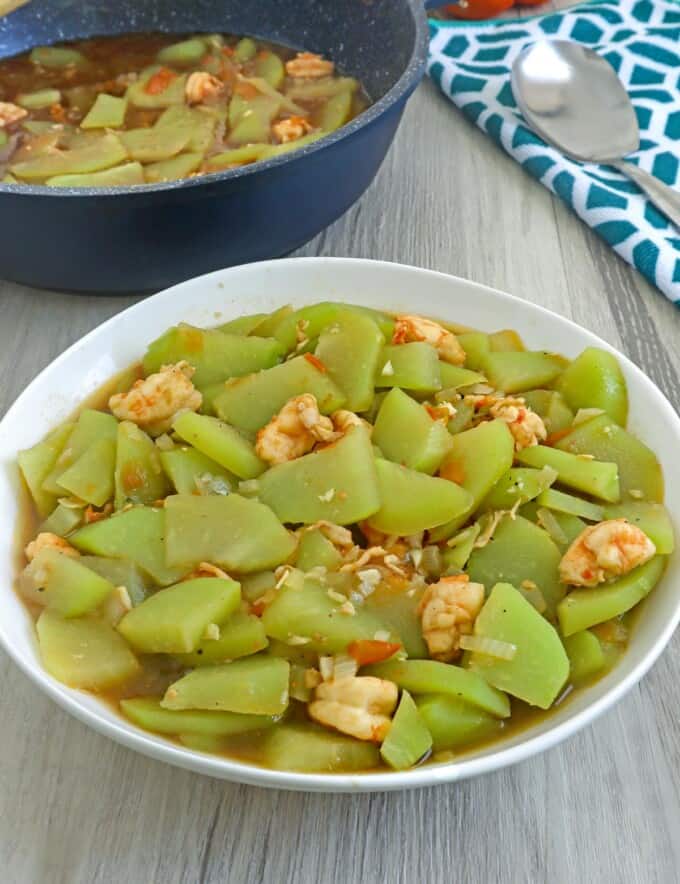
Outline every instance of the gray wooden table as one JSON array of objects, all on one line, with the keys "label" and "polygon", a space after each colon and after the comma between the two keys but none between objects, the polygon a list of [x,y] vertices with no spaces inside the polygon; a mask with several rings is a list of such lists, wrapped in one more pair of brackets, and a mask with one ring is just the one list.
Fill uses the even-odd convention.
[{"label": "gray wooden table", "polygon": [[[0,761],[0,881],[10,884],[229,882],[310,882],[376,882],[494,884],[498,882],[617,882],[674,882],[680,879],[680,639],[676,638],[643,684],[593,726],[561,746],[516,767],[462,784],[397,794],[325,796],[265,791],[207,779],[145,759],[94,733],[62,712],[0,654],[2,737]],[[299,252],[303,255],[361,256],[406,262],[464,276],[511,292],[573,318],[622,349],[680,405],[680,315],[638,275],[614,255],[562,205],[506,158],[425,82],[413,97],[390,155],[370,192],[342,219]],[[49,295],[0,282],[0,409],[4,410],[28,381],[71,342],[136,299]]]}]

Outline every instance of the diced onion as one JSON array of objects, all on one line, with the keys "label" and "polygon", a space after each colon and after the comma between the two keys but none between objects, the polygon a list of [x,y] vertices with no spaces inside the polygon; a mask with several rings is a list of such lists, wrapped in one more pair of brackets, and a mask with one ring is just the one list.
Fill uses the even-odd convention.
[{"label": "diced onion", "polygon": [[415,568],[418,569],[421,564],[423,556],[423,550],[420,548],[416,548],[411,550],[409,554],[412,562]]},{"label": "diced onion", "polygon": [[290,668],[290,674],[289,693],[291,698],[306,703],[310,701],[312,694],[312,689],[305,683],[305,671],[304,667],[298,664],[292,664]]},{"label": "diced onion", "polygon": [[259,493],[260,485],[259,481],[256,479],[250,479],[248,480],[240,481],[238,487],[239,493],[245,496],[254,496]]},{"label": "diced onion", "polygon": [[168,451],[174,449],[175,444],[172,438],[166,433],[156,438],[155,443],[158,448],[162,451]]},{"label": "diced onion", "polygon": [[231,490],[229,483],[223,477],[215,476],[207,472],[195,477],[195,484],[199,494],[207,494],[228,495]]},{"label": "diced onion", "polygon": [[58,499],[58,503],[63,507],[69,509],[83,509],[87,506],[86,502],[73,497],[62,497]]},{"label": "diced onion", "polygon": [[334,660],[332,656],[319,656],[319,669],[322,679],[326,681],[333,679],[334,665]]},{"label": "diced onion", "polygon": [[494,388],[488,384],[482,383],[476,383],[458,388],[460,392],[462,392],[466,395],[488,395],[494,392]]},{"label": "diced onion", "polygon": [[508,661],[513,659],[517,650],[517,646],[511,643],[495,639],[486,636],[464,635],[460,639],[460,647],[465,650]]},{"label": "diced onion", "polygon": [[524,597],[539,613],[543,614],[547,608],[547,604],[541,590],[537,587],[528,588],[520,586],[519,590]]},{"label": "diced onion", "polygon": [[544,479],[548,485],[552,485],[555,481],[558,475],[557,471],[553,468],[547,465],[545,465],[541,470],[537,478]]},{"label": "diced onion", "polygon": [[539,522],[552,538],[559,544],[567,544],[568,539],[554,515],[551,511],[545,508],[540,508],[536,511]]},{"label": "diced onion", "polygon": [[437,546],[429,545],[423,549],[422,562],[422,568],[430,577],[438,579],[441,574],[442,566],[441,551]]},{"label": "diced onion", "polygon": [[446,546],[450,548],[454,548],[463,544],[471,540],[474,542],[479,535],[481,530],[480,526],[477,522],[455,535],[446,542]]},{"label": "diced onion", "polygon": [[572,423],[573,427],[579,426],[593,418],[605,413],[601,408],[582,408],[577,411]]},{"label": "diced onion", "polygon": [[333,659],[333,678],[337,679],[353,677],[357,674],[359,666],[356,660],[348,654],[338,654]]}]

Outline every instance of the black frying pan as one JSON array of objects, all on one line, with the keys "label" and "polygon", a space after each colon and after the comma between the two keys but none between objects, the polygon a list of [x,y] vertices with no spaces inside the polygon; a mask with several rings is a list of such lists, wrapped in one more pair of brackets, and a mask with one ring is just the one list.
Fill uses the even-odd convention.
[{"label": "black frying pan", "polygon": [[342,71],[361,79],[375,103],[346,127],[297,152],[250,166],[183,181],[153,186],[71,190],[0,184],[0,277],[40,287],[109,293],[153,290],[220,267],[279,256],[296,249],[345,212],[368,187],[386,155],[408,98],[423,75],[428,36],[423,0],[162,0],[35,0],[0,20],[0,58],[37,46],[84,37],[137,31],[194,32],[225,32],[254,36],[332,57]]}]

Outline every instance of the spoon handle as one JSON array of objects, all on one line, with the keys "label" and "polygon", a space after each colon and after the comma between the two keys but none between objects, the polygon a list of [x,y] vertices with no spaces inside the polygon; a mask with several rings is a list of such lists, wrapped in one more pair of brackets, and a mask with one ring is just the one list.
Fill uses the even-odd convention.
[{"label": "spoon handle", "polygon": [[661,212],[680,229],[680,192],[676,191],[636,165],[622,160],[610,163],[617,169],[636,183],[639,188],[643,191],[657,208]]}]

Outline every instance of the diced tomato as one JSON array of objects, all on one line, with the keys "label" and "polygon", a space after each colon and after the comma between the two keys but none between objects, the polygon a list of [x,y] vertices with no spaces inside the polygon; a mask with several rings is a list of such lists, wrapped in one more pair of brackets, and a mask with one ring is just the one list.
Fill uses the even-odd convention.
[{"label": "diced tomato", "polygon": [[440,477],[461,485],[465,480],[465,472],[462,462],[451,460],[444,464],[439,473]]},{"label": "diced tomato", "polygon": [[205,344],[205,336],[202,329],[187,328],[183,330],[183,335],[182,340],[187,351],[194,353],[200,353],[203,351]]},{"label": "diced tomato", "polygon": [[234,93],[247,100],[253,99],[261,94],[257,89],[257,88],[250,83],[243,81],[238,81],[234,86]]},{"label": "diced tomato", "polygon": [[348,646],[348,654],[361,666],[381,662],[393,656],[402,646],[398,643],[394,643],[376,640],[358,640],[351,642]]},{"label": "diced tomato", "polygon": [[549,435],[546,439],[544,444],[550,446],[554,445],[569,434],[572,428],[570,427],[555,432]]},{"label": "diced tomato", "polygon": [[464,6],[463,3],[446,6],[446,13],[454,18],[461,19],[468,19],[473,20],[491,18],[511,8],[514,4],[515,0],[464,0]]},{"label": "diced tomato", "polygon": [[66,121],[66,112],[64,108],[60,103],[56,103],[51,106],[49,110],[50,115],[52,119],[56,122],[61,124]]},{"label": "diced tomato", "polygon": [[304,358],[320,372],[325,374],[327,370],[325,364],[317,357],[313,354],[309,353],[304,354]]},{"label": "diced tomato", "polygon": [[266,603],[263,599],[259,599],[252,603],[250,609],[250,613],[251,613],[260,618],[264,612],[266,608]]},{"label": "diced tomato", "polygon": [[144,91],[150,95],[157,95],[165,91],[172,82],[176,79],[178,75],[168,68],[163,67],[151,77],[146,84]]},{"label": "diced tomato", "polygon": [[131,461],[124,464],[121,477],[122,484],[126,490],[131,491],[143,487],[146,481],[147,477],[143,467],[139,464]]}]

